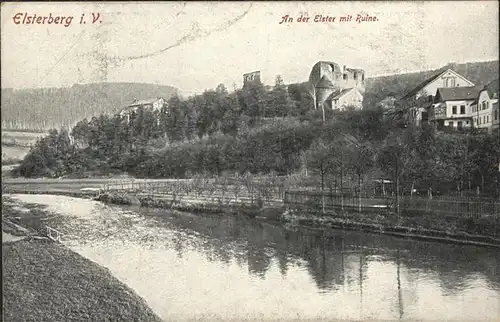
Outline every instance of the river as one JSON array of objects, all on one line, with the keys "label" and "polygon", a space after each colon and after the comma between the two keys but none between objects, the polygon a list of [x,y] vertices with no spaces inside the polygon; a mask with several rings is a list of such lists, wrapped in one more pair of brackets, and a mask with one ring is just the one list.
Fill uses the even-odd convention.
[{"label": "river", "polygon": [[324,319],[379,320],[491,320],[500,318],[500,253],[498,249],[418,241],[364,233],[293,227],[236,216],[197,215],[150,209],[110,206],[93,201],[60,196],[14,195],[20,201],[47,205],[49,210],[62,215],[54,225],[65,234],[63,242],[74,251],[105,267],[144,298],[155,312],[165,320],[174,321],[199,318],[204,320],[281,319]]}]

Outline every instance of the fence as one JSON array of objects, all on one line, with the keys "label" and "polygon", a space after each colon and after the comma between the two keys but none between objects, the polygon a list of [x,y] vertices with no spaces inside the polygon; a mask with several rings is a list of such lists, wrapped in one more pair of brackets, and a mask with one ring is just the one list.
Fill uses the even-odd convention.
[{"label": "fence", "polygon": [[115,184],[107,184],[103,187],[105,192],[124,192],[139,195],[146,195],[156,199],[169,198],[177,200],[195,199],[199,201],[230,200],[234,202],[245,202],[252,203],[260,199],[264,203],[270,203],[274,204],[283,202],[285,191],[284,185],[272,185],[260,182],[244,182],[236,180],[200,180],[193,179],[189,180],[180,180],[131,182],[122,182]]},{"label": "fence", "polygon": [[62,233],[48,226],[46,226],[46,234],[48,238],[52,240],[57,242],[61,242]]},{"label": "fence", "polygon": [[[340,210],[349,211],[387,213],[395,213],[397,208],[395,196],[383,198],[369,198],[352,195],[348,196],[337,194],[303,191],[286,191],[284,201],[285,207],[295,209],[306,212],[335,212]],[[428,213],[439,215],[484,216],[500,216],[500,200],[494,198],[462,197],[455,196],[451,197],[442,196],[431,198],[416,196],[401,196],[399,202],[400,214],[405,215]]]}]

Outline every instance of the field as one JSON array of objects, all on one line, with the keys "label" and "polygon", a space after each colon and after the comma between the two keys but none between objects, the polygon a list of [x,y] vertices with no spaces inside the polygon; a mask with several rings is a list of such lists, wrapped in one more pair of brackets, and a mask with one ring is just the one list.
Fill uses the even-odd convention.
[{"label": "field", "polygon": [[46,135],[46,133],[25,132],[21,132],[7,131],[2,130],[2,145],[15,146],[21,146],[28,147],[35,143],[37,139]]},{"label": "field", "polygon": [[17,163],[25,157],[25,156],[29,151],[29,147],[13,146],[7,146],[2,144],[2,164]]},{"label": "field", "polygon": [[29,151],[31,145],[32,145],[36,142],[38,138],[43,137],[46,133],[25,132],[9,131],[2,131],[2,142],[1,140],[2,148],[2,165],[6,165],[18,163],[22,160]]}]

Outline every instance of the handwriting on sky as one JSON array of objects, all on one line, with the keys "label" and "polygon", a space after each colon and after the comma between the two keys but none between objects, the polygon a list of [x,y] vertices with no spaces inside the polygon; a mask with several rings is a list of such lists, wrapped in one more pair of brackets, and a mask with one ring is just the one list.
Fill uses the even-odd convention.
[{"label": "handwriting on sky", "polygon": [[302,14],[295,17],[295,18],[290,15],[285,15],[280,18],[279,24],[296,23],[355,23],[376,22],[380,20],[377,17],[366,13],[361,13],[353,15],[335,16],[320,14],[309,17],[307,14]]},{"label": "handwriting on sky", "polygon": [[[75,17],[71,15],[63,15],[50,13],[48,14],[41,14],[24,12],[20,12],[15,14],[12,18],[14,24],[19,25],[60,25],[66,27],[71,26]],[[82,13],[79,20],[79,24],[95,24],[102,23],[101,14],[99,13],[92,13],[89,15]]]}]

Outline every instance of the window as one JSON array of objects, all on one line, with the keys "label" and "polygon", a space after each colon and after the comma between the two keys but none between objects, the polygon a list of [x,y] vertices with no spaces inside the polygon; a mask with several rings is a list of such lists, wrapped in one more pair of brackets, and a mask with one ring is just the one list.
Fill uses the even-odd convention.
[{"label": "window", "polygon": [[358,76],[356,72],[354,72],[354,77],[353,75],[355,81],[356,80],[358,79]]},{"label": "window", "polygon": [[455,106],[452,106],[452,114],[457,114],[457,106],[453,105]]},{"label": "window", "polygon": [[457,128],[461,129],[462,127],[462,123],[460,120],[457,124]]},{"label": "window", "polygon": [[453,127],[453,122],[448,122],[448,126],[451,127]]},{"label": "window", "polygon": [[460,108],[460,114],[465,114],[465,105],[461,105]]},{"label": "window", "polygon": [[346,73],[343,74],[343,79],[346,80],[348,79],[348,77]]},{"label": "window", "polygon": [[482,104],[482,110],[485,110],[486,108],[486,101],[483,101]]},{"label": "window", "polygon": [[466,124],[469,125],[469,121],[466,121]]},{"label": "window", "polygon": [[487,115],[486,118],[486,123],[489,123],[489,115]]},{"label": "window", "polygon": [[444,87],[455,87],[456,85],[456,78],[454,77],[445,77],[444,80]]},{"label": "window", "polygon": [[481,123],[481,119],[482,118],[478,117],[476,122],[479,126]]},{"label": "window", "polygon": [[493,115],[495,115],[494,119],[497,120],[498,120],[498,110],[495,110],[495,114]]},{"label": "window", "polygon": [[483,124],[487,123],[486,122],[486,116],[483,116]]}]

